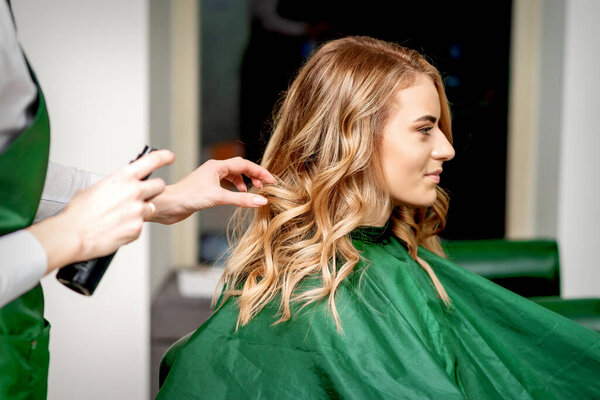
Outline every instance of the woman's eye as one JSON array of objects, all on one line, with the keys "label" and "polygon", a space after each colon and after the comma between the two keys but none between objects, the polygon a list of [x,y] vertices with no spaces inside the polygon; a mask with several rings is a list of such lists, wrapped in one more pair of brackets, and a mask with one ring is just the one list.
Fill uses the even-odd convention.
[{"label": "woman's eye", "polygon": [[433,127],[423,127],[425,128],[420,128],[419,131],[424,134],[428,136],[430,136],[430,133],[429,133],[432,128]]}]

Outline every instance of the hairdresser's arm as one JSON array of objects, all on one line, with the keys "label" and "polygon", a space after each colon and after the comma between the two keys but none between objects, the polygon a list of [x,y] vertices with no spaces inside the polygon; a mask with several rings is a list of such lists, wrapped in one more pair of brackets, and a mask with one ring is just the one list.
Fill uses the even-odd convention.
[{"label": "hairdresser's arm", "polygon": [[172,162],[174,157],[171,152],[163,150],[154,152],[119,170],[85,190],[78,192],[61,212],[25,229],[0,237],[0,252],[2,259],[0,278],[0,308],[37,284],[43,275],[73,262],[96,258],[113,252],[121,246],[134,240],[139,236],[145,219],[151,214],[152,210],[147,201],[164,191],[165,183],[161,179],[140,180],[154,170]]},{"label": "hairdresser's arm", "polygon": [[[259,207],[266,204],[267,200],[263,197],[255,194],[245,193],[247,189],[241,175],[246,175],[251,179],[254,186],[261,188],[264,183],[275,183],[275,179],[266,169],[239,157],[226,160],[210,160],[206,162],[190,174],[175,184],[167,186],[164,192],[151,201],[156,205],[157,211],[150,221],[166,224],[173,224],[186,218],[198,210],[221,205],[233,205],[243,207]],[[237,188],[238,192],[228,191],[220,185],[223,180],[229,181]]]},{"label": "hairdresser's arm", "polygon": [[[44,248],[37,238],[27,230],[20,230],[0,237],[0,255],[2,255],[2,264],[0,270],[0,308],[35,286],[48,271],[47,257]],[[34,225],[61,212],[77,192],[90,186],[99,181],[102,177],[89,172],[50,162],[48,168],[42,194],[34,220]]]},{"label": "hairdresser's arm", "polygon": [[147,155],[135,162],[124,167],[87,189],[77,193],[61,213],[25,229],[38,240],[44,249],[47,257],[47,273],[73,262],[96,258],[113,252],[121,246],[134,240],[140,235],[144,220],[153,211],[148,201],[163,191],[165,186],[161,179],[140,180],[156,169],[173,162],[174,156],[170,151],[162,150]]}]

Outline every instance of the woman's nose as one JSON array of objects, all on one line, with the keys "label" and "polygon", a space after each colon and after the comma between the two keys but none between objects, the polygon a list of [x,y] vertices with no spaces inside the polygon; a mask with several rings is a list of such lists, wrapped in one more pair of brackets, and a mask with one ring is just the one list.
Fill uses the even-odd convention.
[{"label": "woman's nose", "polygon": [[455,155],[455,151],[453,147],[449,141],[443,133],[440,130],[438,136],[437,134],[438,139],[432,152],[432,157],[437,160],[446,161],[453,159]]}]

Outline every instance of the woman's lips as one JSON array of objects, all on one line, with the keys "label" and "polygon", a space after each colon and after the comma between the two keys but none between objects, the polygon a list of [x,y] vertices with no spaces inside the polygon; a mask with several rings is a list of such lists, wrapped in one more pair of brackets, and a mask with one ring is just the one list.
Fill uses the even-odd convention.
[{"label": "woman's lips", "polygon": [[437,184],[439,184],[440,180],[440,176],[438,175],[426,175],[427,177],[428,178],[432,180]]},{"label": "woman's lips", "polygon": [[440,180],[440,175],[442,171],[441,169],[434,171],[425,175],[428,178],[432,180],[437,184],[439,184]]}]

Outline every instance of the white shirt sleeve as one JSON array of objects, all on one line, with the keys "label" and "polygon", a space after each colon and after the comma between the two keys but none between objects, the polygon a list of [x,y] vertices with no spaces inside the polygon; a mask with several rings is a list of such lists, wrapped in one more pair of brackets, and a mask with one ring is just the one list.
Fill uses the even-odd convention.
[{"label": "white shirt sleeve", "polygon": [[53,162],[49,162],[46,178],[40,202],[34,220],[34,224],[61,212],[71,199],[79,190],[84,189],[94,184],[104,177],[87,171],[61,165]]},{"label": "white shirt sleeve", "polygon": [[2,262],[0,269],[0,308],[34,287],[46,273],[47,265],[47,257],[44,249],[34,235],[24,230],[20,230],[0,237],[0,251]]}]

